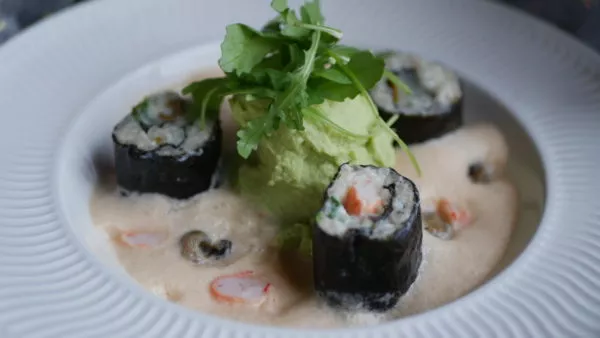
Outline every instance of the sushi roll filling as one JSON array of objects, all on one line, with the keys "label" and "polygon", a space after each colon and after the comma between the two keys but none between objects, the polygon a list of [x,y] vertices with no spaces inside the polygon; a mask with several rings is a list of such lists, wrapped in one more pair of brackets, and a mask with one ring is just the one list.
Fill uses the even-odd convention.
[{"label": "sushi roll filling", "polygon": [[171,92],[166,92],[153,95],[147,98],[135,107],[132,113],[125,117],[115,128],[113,133],[116,141],[123,145],[131,145],[142,151],[149,152],[155,152],[161,156],[178,156],[202,153],[203,146],[211,137],[213,131],[214,121],[207,121],[203,129],[197,121],[190,123],[184,113],[186,102],[175,93]]},{"label": "sushi roll filling", "polygon": [[148,97],[138,104],[134,109],[132,113],[133,117],[141,123],[143,127],[147,128],[166,122],[175,121],[184,116],[185,103],[176,92],[167,91],[165,92],[156,94]]},{"label": "sushi roll filling", "polygon": [[180,127],[170,123],[159,126],[153,126],[147,131],[148,138],[158,146],[166,144],[176,146],[180,146],[183,142],[186,136],[184,130]]},{"label": "sushi roll filling", "polygon": [[384,238],[394,233],[410,216],[410,212],[414,206],[413,196],[415,192],[403,182],[403,178],[388,168],[379,168],[368,166],[353,166],[344,164],[326,193],[328,197],[323,208],[317,216],[319,225],[326,233],[335,236],[340,236],[352,229],[357,229],[372,237],[379,237]]},{"label": "sushi roll filling", "polygon": [[400,113],[408,115],[436,115],[451,111],[452,105],[457,103],[463,97],[458,77],[450,70],[437,63],[425,60],[409,53],[395,53],[385,58],[387,69],[391,70],[397,76],[411,89],[412,93],[406,93],[389,81],[383,80],[379,82],[371,92],[373,99],[379,107],[390,113]]}]

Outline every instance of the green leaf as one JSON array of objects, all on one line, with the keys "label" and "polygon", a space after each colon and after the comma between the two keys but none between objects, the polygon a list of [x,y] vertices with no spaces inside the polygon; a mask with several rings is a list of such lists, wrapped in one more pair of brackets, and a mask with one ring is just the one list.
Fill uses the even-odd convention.
[{"label": "green leaf", "polygon": [[273,0],[271,3],[271,7],[278,12],[281,13],[287,9],[288,7],[288,5],[287,0]]},{"label": "green leaf", "polygon": [[342,32],[334,28],[323,26],[324,18],[321,13],[319,1],[317,0],[310,2],[306,2],[300,9],[300,20],[295,11],[286,7],[279,3],[275,4],[273,1],[272,6],[277,4],[276,9],[280,14],[280,20],[283,24],[281,31],[282,35],[302,41],[303,40],[309,40],[312,31],[320,31],[324,33],[323,40],[329,44],[335,43],[342,37]]},{"label": "green leaf", "polygon": [[227,78],[211,78],[192,83],[182,90],[182,94],[192,96],[192,104],[190,109],[188,112],[188,117],[193,120],[200,118],[205,119],[206,117],[210,118],[214,118],[219,111],[221,103],[225,94],[229,91]]},{"label": "green leaf", "polygon": [[283,116],[284,123],[290,128],[298,130],[304,130],[303,121],[303,114],[302,110],[308,106],[308,94],[303,89],[293,98],[292,102],[289,106],[284,112],[286,113]]},{"label": "green leaf", "polygon": [[301,66],[304,62],[304,53],[301,49],[297,44],[290,44],[288,46],[289,58],[289,62],[287,66],[286,65],[286,69],[296,69]]},{"label": "green leaf", "polygon": [[290,74],[280,71],[273,69],[266,69],[265,71],[268,78],[270,82],[270,87],[278,91],[282,91],[290,85],[291,79]]},{"label": "green leaf", "polygon": [[304,39],[308,38],[311,32],[307,29],[300,27],[302,22],[297,18],[295,11],[287,9],[282,13],[282,17],[285,23],[285,24],[281,32],[282,35],[298,39]]},{"label": "green leaf", "polygon": [[280,69],[284,66],[285,58],[281,51],[282,50],[276,50],[267,56],[258,64],[254,67],[253,72],[260,72],[266,69]]},{"label": "green leaf", "polygon": [[240,77],[237,85],[234,89],[242,88],[261,87],[269,88],[275,91],[280,91],[287,87],[290,81],[290,74],[273,68],[265,68],[263,69],[256,69],[251,73]]},{"label": "green leaf", "polygon": [[350,59],[354,54],[361,52],[361,50],[357,48],[349,46],[341,45],[335,45],[330,48],[330,51],[344,58]]},{"label": "green leaf", "polygon": [[375,56],[370,51],[361,51],[352,55],[349,62],[348,61],[347,66],[354,75],[360,82],[365,89],[368,90],[374,86],[382,77],[385,66],[384,60]]},{"label": "green leaf", "polygon": [[239,75],[246,73],[250,73],[254,67],[258,64],[271,52],[277,48],[277,44],[273,40],[263,37],[260,33],[245,25],[241,24],[233,24],[226,27],[226,35],[220,49],[222,53],[219,63],[222,70],[227,73],[235,73]]},{"label": "green leaf", "polygon": [[238,139],[237,144],[237,150],[241,157],[247,159],[251,153],[257,149],[261,139],[274,130],[274,112],[270,111],[269,113],[250,121],[237,132]]},{"label": "green leaf", "polygon": [[396,54],[396,51],[390,50],[386,50],[376,53],[376,56],[381,58],[385,60],[387,58]]},{"label": "green leaf", "polygon": [[320,25],[324,23],[324,18],[321,12],[320,8],[320,4],[318,0],[315,0],[311,2],[306,2],[301,8],[301,17],[303,22],[309,24]]},{"label": "green leaf", "polygon": [[[273,37],[271,38],[277,37],[281,30],[280,27],[280,19],[278,16],[277,18],[270,20],[261,30],[261,31],[265,37]],[[274,34],[276,35],[271,36],[270,34]],[[265,33],[269,33],[269,34],[265,34]]]},{"label": "green leaf", "polygon": [[270,91],[275,92],[283,91],[284,89],[288,87],[291,81],[291,75],[287,73],[274,69],[269,68],[254,72],[245,78],[248,84],[240,86],[235,89],[241,89],[245,88],[250,89],[256,87],[261,88],[259,87],[269,88]]},{"label": "green leaf", "polygon": [[311,87],[320,94],[323,98],[334,101],[338,102],[342,102],[348,98],[355,98],[360,92],[353,84],[349,84],[345,85],[335,82],[328,80],[320,80],[312,82]]},{"label": "green leaf", "polygon": [[322,38],[324,45],[329,46],[336,44],[341,38],[341,32],[339,33],[334,31],[322,30],[325,33]]},{"label": "green leaf", "polygon": [[182,94],[187,95],[191,94],[192,95],[201,95],[205,93],[209,90],[217,86],[226,86],[228,82],[228,78],[222,77],[220,78],[212,78],[204,79],[200,81],[193,82],[188,85],[182,89]]},{"label": "green leaf", "polygon": [[315,71],[312,76],[324,78],[336,83],[343,84],[352,84],[352,82],[343,72],[338,69],[334,67],[331,67],[331,68],[319,71]]},{"label": "green leaf", "polygon": [[306,91],[307,95],[307,104],[309,107],[314,105],[318,105],[324,102],[325,100],[324,96],[317,90],[315,89],[310,86],[309,85]]},{"label": "green leaf", "polygon": [[[313,34],[311,46],[308,50],[304,52],[304,63],[290,75],[288,75],[289,83],[286,88],[275,100],[271,105],[269,109],[269,114],[277,116],[289,127],[294,129],[303,130],[303,126],[302,109],[308,105],[307,83],[313,70],[320,39],[321,32],[317,31]],[[277,126],[278,119],[274,119],[274,125]],[[250,148],[246,146],[242,148],[246,150]],[[246,142],[248,143],[252,145],[252,142]]]},{"label": "green leaf", "polygon": [[330,67],[333,64],[332,60],[327,54],[323,55],[323,46],[321,46],[318,53],[317,57],[315,61],[314,70],[316,72],[323,70]]}]

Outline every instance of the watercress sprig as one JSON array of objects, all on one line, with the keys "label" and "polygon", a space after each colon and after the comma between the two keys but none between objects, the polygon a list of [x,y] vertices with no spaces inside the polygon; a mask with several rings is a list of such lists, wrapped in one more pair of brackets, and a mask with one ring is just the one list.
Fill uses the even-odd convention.
[{"label": "watercress sprig", "polygon": [[368,51],[338,44],[342,36],[342,31],[325,25],[318,0],[309,1],[300,7],[298,14],[288,7],[287,0],[272,0],[271,7],[279,14],[259,31],[242,24],[227,25],[225,37],[221,45],[221,57],[218,64],[225,74],[223,78],[213,78],[195,82],[184,88],[183,93],[192,95],[193,101],[192,118],[200,118],[201,123],[218,113],[220,105],[224,98],[230,95],[266,101],[268,105],[265,114],[245,123],[238,132],[237,151],[243,158],[247,158],[256,149],[263,138],[267,137],[282,125],[295,130],[303,130],[305,116],[328,125],[347,137],[361,138],[369,137],[352,133],[337,125],[318,110],[307,109],[328,100],[340,102],[361,95],[365,97],[384,130],[392,134],[394,139],[409,156],[416,170],[420,172],[417,162],[406,145],[380,117],[367,91],[385,76],[400,89],[409,90],[393,73],[385,71],[383,59]]}]

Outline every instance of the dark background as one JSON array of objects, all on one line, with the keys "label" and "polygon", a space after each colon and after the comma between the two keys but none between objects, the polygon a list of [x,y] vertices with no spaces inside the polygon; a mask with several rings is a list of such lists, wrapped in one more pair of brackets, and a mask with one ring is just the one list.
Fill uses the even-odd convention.
[{"label": "dark background", "polygon": [[[513,6],[543,19],[573,35],[600,52],[600,0],[492,0]],[[30,25],[54,12],[66,7],[86,0],[0,0],[0,44]]]}]

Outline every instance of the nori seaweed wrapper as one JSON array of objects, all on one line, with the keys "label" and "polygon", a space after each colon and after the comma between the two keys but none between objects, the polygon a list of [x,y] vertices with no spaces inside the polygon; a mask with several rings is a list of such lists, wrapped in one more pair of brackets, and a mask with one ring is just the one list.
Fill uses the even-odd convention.
[{"label": "nori seaweed wrapper", "polygon": [[406,144],[410,145],[420,143],[436,138],[440,137],[448,133],[456,130],[463,126],[463,97],[452,105],[450,111],[434,115],[408,115],[400,113],[390,113],[378,106],[379,112],[383,119],[387,120],[394,116],[399,115],[398,119],[391,127]]},{"label": "nori seaweed wrapper", "polygon": [[113,133],[115,164],[117,183],[120,187],[128,192],[149,193],[156,193],[179,199],[186,199],[211,188],[215,183],[215,173],[218,169],[221,155],[222,132],[219,121],[216,120],[210,137],[202,147],[202,152],[172,156],[161,156],[154,151],[144,151],[139,149],[134,145],[128,145],[120,144]]},{"label": "nori seaweed wrapper", "polygon": [[[401,296],[407,292],[417,277],[422,258],[422,225],[419,193],[414,183],[405,177],[405,184],[410,184],[414,192],[414,206],[404,224],[385,239],[371,238],[370,234],[361,229],[349,229],[341,237],[329,235],[315,222],[313,226],[313,256],[314,284],[317,294],[330,306],[347,310],[355,310],[366,309],[371,311],[382,312],[390,309],[396,305]],[[391,212],[391,206],[387,206],[381,217],[388,217]],[[337,174],[332,183],[337,179]]]},{"label": "nori seaweed wrapper", "polygon": [[[457,78],[461,93],[460,98],[455,102],[449,106],[442,106],[436,101],[431,111],[422,113],[402,111],[402,108],[395,112],[387,111],[374,97],[374,101],[382,118],[386,121],[395,116],[399,117],[391,127],[405,143],[410,145],[427,141],[431,139],[438,138],[463,126],[463,111],[464,87],[460,78]],[[387,69],[397,76],[407,85],[413,90],[413,94],[400,93],[403,95],[415,95],[418,93],[435,99],[436,93],[430,91],[421,84],[415,68]],[[381,80],[386,82],[388,87],[393,88],[392,84],[386,80]],[[395,88],[396,91],[401,92],[402,88]],[[377,89],[373,88],[371,94]]]}]

